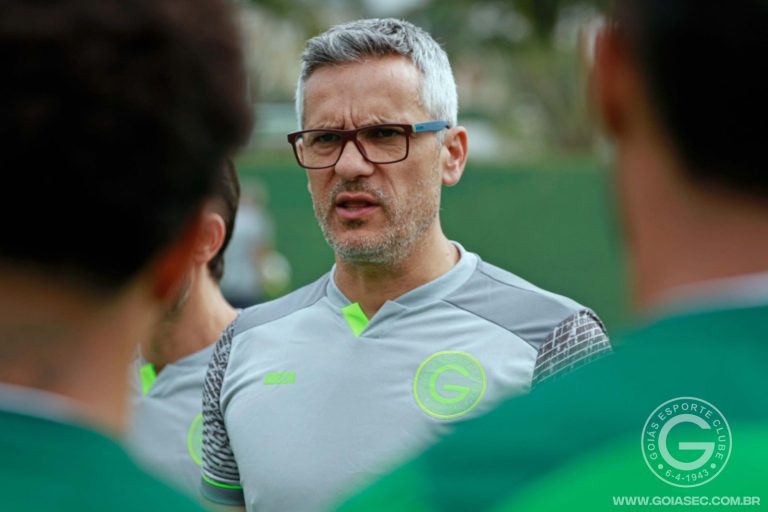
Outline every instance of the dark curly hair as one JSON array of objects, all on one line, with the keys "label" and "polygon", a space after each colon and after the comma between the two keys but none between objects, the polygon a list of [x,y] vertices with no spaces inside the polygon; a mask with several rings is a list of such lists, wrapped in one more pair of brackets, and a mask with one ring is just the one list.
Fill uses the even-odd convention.
[{"label": "dark curly hair", "polygon": [[238,31],[230,2],[223,0],[0,0],[0,62],[3,68],[0,84],[0,165],[4,178],[0,215],[4,223],[0,240],[0,262],[28,266],[53,274],[82,277],[89,284],[109,291],[125,283],[176,237],[210,193],[221,162],[245,141],[251,128],[251,108],[246,100],[246,84]]}]

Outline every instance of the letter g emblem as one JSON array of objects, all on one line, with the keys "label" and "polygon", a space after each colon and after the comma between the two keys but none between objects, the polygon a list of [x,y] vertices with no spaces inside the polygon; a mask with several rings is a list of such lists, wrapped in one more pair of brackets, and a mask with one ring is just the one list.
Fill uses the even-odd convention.
[{"label": "letter g emblem", "polygon": [[477,405],[484,394],[486,387],[486,380],[484,370],[478,361],[468,353],[453,351],[444,351],[432,355],[420,365],[413,379],[413,390],[415,401],[423,411],[434,417],[442,419],[451,419],[467,413]]}]

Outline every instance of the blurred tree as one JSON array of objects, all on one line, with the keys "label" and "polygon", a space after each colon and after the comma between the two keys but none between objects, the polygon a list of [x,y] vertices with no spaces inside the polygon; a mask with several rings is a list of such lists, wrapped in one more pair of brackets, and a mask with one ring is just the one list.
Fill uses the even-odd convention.
[{"label": "blurred tree", "polygon": [[514,4],[519,11],[530,20],[534,28],[534,33],[539,40],[545,42],[549,42],[553,31],[558,19],[558,14],[561,7],[564,2],[560,0],[517,0]]},{"label": "blurred tree", "polygon": [[[504,147],[522,155],[559,151],[586,151],[590,149],[592,132],[585,104],[577,41],[578,26],[606,5],[607,0],[402,0],[384,5],[377,1],[341,0],[259,0],[250,2],[253,7],[270,18],[290,22],[303,40],[323,31],[333,24],[364,17],[396,15],[425,28],[444,46],[451,58],[459,86],[463,117],[487,119],[506,139],[515,142]],[[400,11],[393,15],[393,5],[399,5]],[[278,58],[277,66],[286,62]]]}]

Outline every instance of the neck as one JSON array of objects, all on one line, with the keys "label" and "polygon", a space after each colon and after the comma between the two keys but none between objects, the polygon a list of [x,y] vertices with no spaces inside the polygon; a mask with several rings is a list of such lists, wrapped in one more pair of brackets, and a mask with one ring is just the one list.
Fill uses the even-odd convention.
[{"label": "neck", "polygon": [[416,242],[408,254],[399,262],[392,264],[369,264],[347,261],[337,256],[336,263],[335,283],[339,288],[351,301],[359,303],[369,319],[378,311],[387,300],[392,300],[415,288],[431,281],[446,273],[458,262],[460,255],[458,250],[443,234],[437,222],[434,227],[421,239]]},{"label": "neck", "polygon": [[[633,171],[656,177],[653,186],[638,191],[633,211],[627,211],[632,260],[634,301],[640,311],[656,307],[676,289],[707,281],[768,271],[768,205],[739,193],[726,191],[722,187],[691,182],[681,168],[668,162],[660,163],[649,162]],[[637,183],[636,190],[644,188],[643,183]]]},{"label": "neck", "polygon": [[61,285],[39,276],[21,276],[19,271],[12,275],[0,273],[0,382],[51,392],[71,399],[79,406],[76,412],[84,422],[112,433],[120,432],[126,422],[129,391],[127,375],[129,364],[135,353],[135,339],[149,333],[156,319],[154,306],[147,306],[149,291],[140,284],[134,284],[107,298],[67,285]]},{"label": "neck", "polygon": [[155,334],[142,345],[142,356],[155,366],[157,372],[164,367],[205,348],[216,342],[228,324],[236,318],[237,312],[224,298],[217,283],[209,275],[206,268],[201,268],[193,278],[187,301],[173,318],[164,320]]},{"label": "neck", "polygon": [[674,289],[706,281],[768,271],[768,211],[757,211],[750,208],[741,208],[741,214],[733,210],[723,209],[717,217],[718,208],[712,208],[697,222],[686,226],[670,225],[656,251],[650,251],[637,261],[638,271],[636,278],[637,302],[641,309],[653,307]]}]

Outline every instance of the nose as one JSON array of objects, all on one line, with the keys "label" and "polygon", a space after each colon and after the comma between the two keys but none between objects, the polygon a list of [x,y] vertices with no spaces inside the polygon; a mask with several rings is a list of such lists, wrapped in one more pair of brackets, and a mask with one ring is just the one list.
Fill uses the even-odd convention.
[{"label": "nose", "polygon": [[357,145],[352,140],[348,140],[342,148],[341,154],[334,168],[335,173],[348,180],[353,180],[359,177],[371,175],[374,171],[373,165],[365,159]]}]

